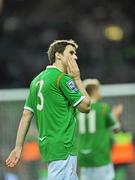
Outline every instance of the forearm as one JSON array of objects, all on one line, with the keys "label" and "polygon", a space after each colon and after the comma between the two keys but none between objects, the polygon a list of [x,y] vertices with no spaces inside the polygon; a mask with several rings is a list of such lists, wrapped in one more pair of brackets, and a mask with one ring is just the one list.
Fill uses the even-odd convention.
[{"label": "forearm", "polygon": [[32,117],[33,116],[31,112],[29,112],[26,110],[24,110],[22,117],[20,122],[19,127],[17,132],[16,143],[15,147],[18,148],[16,147],[22,148],[22,147],[24,143],[25,137],[28,131]]},{"label": "forearm", "polygon": [[67,71],[70,76],[72,76],[72,78],[73,78],[75,82],[77,87],[81,93],[85,96],[85,99],[82,101],[84,101],[86,106],[89,106],[90,104],[90,98],[86,91],[84,86],[81,80],[80,75],[80,71],[77,64],[75,60],[71,59],[68,59],[68,66]]},{"label": "forearm", "polygon": [[79,77],[78,79],[74,79],[75,82],[77,87],[81,93],[85,96],[85,101],[89,106],[90,102],[90,98],[87,92],[86,91],[82,81]]}]

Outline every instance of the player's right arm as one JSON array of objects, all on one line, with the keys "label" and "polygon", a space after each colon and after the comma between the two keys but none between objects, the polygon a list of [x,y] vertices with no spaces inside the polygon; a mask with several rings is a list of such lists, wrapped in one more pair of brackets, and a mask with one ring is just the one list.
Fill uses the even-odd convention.
[{"label": "player's right arm", "polygon": [[28,131],[31,121],[32,117],[33,117],[33,113],[30,111],[26,109],[24,109],[20,122],[17,133],[15,148],[13,149],[6,160],[6,166],[12,168],[17,164],[21,156],[21,154],[25,138],[26,135]]}]

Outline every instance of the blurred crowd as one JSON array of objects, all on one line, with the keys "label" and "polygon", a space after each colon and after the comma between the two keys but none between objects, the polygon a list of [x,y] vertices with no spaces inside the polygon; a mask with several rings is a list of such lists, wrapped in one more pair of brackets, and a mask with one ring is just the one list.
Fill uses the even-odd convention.
[{"label": "blurred crowd", "polygon": [[[46,52],[49,44],[55,39],[74,39],[79,45],[78,53],[79,57],[79,65],[81,70],[82,78],[93,77],[98,78],[101,82],[106,84],[115,83],[127,83],[135,81],[135,30],[134,32],[135,26],[134,22],[135,18],[134,14],[135,10],[134,2],[122,1],[123,0],[115,1],[105,1],[73,0],[75,1],[67,0],[14,0],[0,0],[0,64],[0,88],[13,88],[28,87],[32,78],[45,68],[48,63],[47,55]],[[109,27],[113,27],[109,33],[109,35],[106,33]]]}]

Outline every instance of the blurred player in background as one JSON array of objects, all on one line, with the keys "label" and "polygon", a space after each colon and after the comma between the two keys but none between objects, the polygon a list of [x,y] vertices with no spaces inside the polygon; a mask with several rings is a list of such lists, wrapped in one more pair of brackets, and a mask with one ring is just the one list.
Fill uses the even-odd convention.
[{"label": "blurred player in background", "polygon": [[76,52],[78,45],[72,40],[59,40],[53,42],[50,46],[48,52],[48,56],[51,65],[47,66],[46,70],[40,73],[32,82],[30,86],[30,90],[29,95],[26,101],[23,114],[20,123],[17,135],[16,143],[15,147],[8,157],[5,164],[9,167],[14,167],[18,162],[20,158],[25,137],[30,125],[31,120],[34,114],[38,131],[38,139],[39,147],[41,154],[42,160],[48,163],[48,180],[74,180],[78,179],[76,173],[77,151],[75,130],[76,128],[75,112],[75,108],[77,108],[82,112],[89,112],[90,99],[85,89],[80,77],[80,72],[78,66],[76,62],[77,58]]},{"label": "blurred player in background", "polygon": [[113,180],[115,176],[113,165],[110,158],[110,147],[111,143],[110,142],[111,130],[119,130],[120,128],[119,118],[123,110],[123,106],[122,105],[118,105],[116,106],[111,110],[109,105],[98,101],[101,99],[99,87],[101,85],[97,79],[88,79],[84,81],[84,82],[86,89],[87,92],[91,98],[91,109],[89,113],[88,114],[84,113],[78,113],[78,117],[79,139],[79,154],[78,158],[80,170],[80,180]]}]

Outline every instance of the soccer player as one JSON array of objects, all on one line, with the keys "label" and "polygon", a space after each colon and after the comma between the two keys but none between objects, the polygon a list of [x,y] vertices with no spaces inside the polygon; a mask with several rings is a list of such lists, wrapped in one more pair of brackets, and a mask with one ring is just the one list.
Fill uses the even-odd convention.
[{"label": "soccer player", "polygon": [[123,110],[123,106],[122,105],[118,105],[113,108],[111,112],[111,110],[109,105],[101,102],[99,101],[101,97],[99,88],[100,82],[96,79],[88,79],[84,81],[84,82],[86,89],[87,92],[91,98],[91,110],[88,114],[84,113],[78,113],[79,145],[79,153],[78,158],[80,170],[80,180],[113,180],[115,176],[114,171],[113,165],[110,158],[110,140],[111,130],[113,130],[118,131],[120,127],[119,118]]},{"label": "soccer player", "polygon": [[77,59],[76,51],[79,46],[72,40],[58,40],[53,42],[50,46],[48,50],[48,57],[51,65],[47,66],[45,70],[42,72],[31,82],[29,94],[25,104],[23,113],[18,130],[17,135],[15,148],[12,151],[6,161],[6,165],[9,167],[14,167],[18,162],[20,158],[24,141],[32,118],[34,116],[36,123],[38,131],[38,142],[42,160],[48,163],[48,180],[77,180],[76,167],[77,158],[76,133],[75,134],[76,129],[75,108],[79,109],[82,112],[89,112],[90,99],[85,89],[80,77],[80,72],[76,61]]}]

